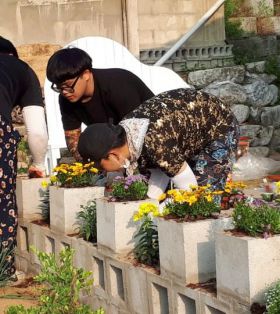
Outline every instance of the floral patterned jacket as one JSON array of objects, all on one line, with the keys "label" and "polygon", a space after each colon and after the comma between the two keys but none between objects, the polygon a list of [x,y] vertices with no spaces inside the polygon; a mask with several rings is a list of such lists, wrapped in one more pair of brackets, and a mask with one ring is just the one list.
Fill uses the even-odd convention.
[{"label": "floral patterned jacket", "polygon": [[122,119],[144,118],[149,119],[149,125],[144,140],[141,153],[138,162],[139,169],[155,168],[159,167],[171,177],[175,176],[179,171],[184,163],[196,155],[206,146],[211,142],[215,140],[222,140],[225,135],[234,128],[238,127],[237,122],[230,108],[224,104],[221,100],[216,97],[203,92],[190,89],[178,89],[161,93],[146,101]]}]

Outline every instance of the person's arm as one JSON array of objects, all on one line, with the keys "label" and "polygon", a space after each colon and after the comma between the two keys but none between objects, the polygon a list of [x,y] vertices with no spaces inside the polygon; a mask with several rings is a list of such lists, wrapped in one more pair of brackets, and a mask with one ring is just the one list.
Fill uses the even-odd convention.
[{"label": "person's arm", "polygon": [[174,184],[176,188],[180,189],[189,190],[191,185],[193,185],[197,186],[197,181],[195,176],[192,170],[186,162],[185,161],[182,167],[178,173],[173,177],[171,179]]},{"label": "person's arm", "polygon": [[68,149],[74,158],[78,161],[82,160],[82,158],[78,152],[77,148],[79,139],[81,132],[81,128],[77,128],[79,129],[69,130],[65,130],[64,132],[65,134],[65,138],[67,146]]},{"label": "person's arm", "polygon": [[149,169],[149,170],[151,173],[151,175],[148,182],[148,189],[147,196],[150,198],[154,199],[158,199],[165,191],[168,185],[170,179],[164,172],[157,168],[155,169]]},{"label": "person's arm", "polygon": [[25,106],[23,109],[23,116],[26,128],[28,144],[32,157],[33,161],[30,167],[28,172],[30,177],[43,177],[46,175],[44,162],[47,150],[48,138],[46,123],[45,117],[44,108],[40,106]]}]

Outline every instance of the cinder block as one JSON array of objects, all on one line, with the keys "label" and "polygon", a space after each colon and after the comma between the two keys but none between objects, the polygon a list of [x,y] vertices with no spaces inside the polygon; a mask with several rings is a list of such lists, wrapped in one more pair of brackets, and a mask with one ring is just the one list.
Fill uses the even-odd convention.
[{"label": "cinder block", "polygon": [[147,272],[147,276],[148,286],[147,288],[148,292],[149,307],[149,311],[148,313],[164,314],[171,313],[176,313],[173,311],[172,288],[171,281],[160,276],[153,274]]},{"label": "cinder block", "polygon": [[217,280],[217,288],[218,298],[226,300],[229,297],[233,297],[241,303],[250,306],[253,302],[264,303],[264,293],[268,287],[280,279],[280,252],[279,248],[280,244],[280,236],[274,236],[266,239],[249,237],[248,236],[238,237],[229,233],[221,233],[217,234],[216,243],[216,258]]},{"label": "cinder block", "polygon": [[76,217],[77,213],[82,210],[80,206],[85,204],[90,200],[96,199],[104,196],[104,187],[95,187],[73,188],[65,188],[50,186],[50,226],[51,230],[68,234],[72,233],[77,232]]},{"label": "cinder block", "polygon": [[221,230],[232,228],[232,218],[209,219],[192,222],[185,222],[179,223],[173,220],[166,220],[159,217],[158,222],[159,250],[161,275],[171,278],[180,283],[193,283],[204,282],[214,277],[215,277],[215,232]]},{"label": "cinder block", "polygon": [[[131,251],[135,245],[134,235],[136,234],[138,226],[133,220],[133,216],[135,212],[137,212],[141,203],[147,202],[147,200],[138,201],[120,202],[112,202],[105,198],[101,199],[98,199],[96,203],[97,205],[97,242],[98,246],[102,246],[109,249],[111,252],[118,253],[123,253]],[[148,202],[152,202],[158,204],[158,202],[154,200],[149,199]]]},{"label": "cinder block", "polygon": [[147,271],[140,267],[135,267],[132,265],[127,267],[127,278],[128,296],[131,312],[136,314],[149,313],[149,304],[147,286]]},{"label": "cinder block", "polygon": [[280,16],[274,16],[272,17],[266,17],[258,18],[257,21],[257,31],[259,35],[267,35],[274,34],[279,35],[280,33]]},{"label": "cinder block", "polygon": [[41,212],[39,208],[40,201],[41,197],[40,193],[40,189],[42,189],[42,182],[47,181],[48,183],[49,178],[35,178],[31,179],[23,178],[17,178],[16,185],[16,193],[18,209],[18,217],[22,218],[22,217],[30,219],[41,219]]}]

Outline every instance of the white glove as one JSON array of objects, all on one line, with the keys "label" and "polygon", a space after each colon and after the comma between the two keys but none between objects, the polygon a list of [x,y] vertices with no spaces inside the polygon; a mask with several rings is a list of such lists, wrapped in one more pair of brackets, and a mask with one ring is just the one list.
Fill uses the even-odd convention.
[{"label": "white glove", "polygon": [[165,191],[170,179],[164,172],[157,168],[155,169],[149,169],[149,170],[151,173],[151,175],[148,183],[149,185],[147,194],[149,198],[156,199],[158,199],[161,194]]},{"label": "white glove", "polygon": [[44,108],[40,106],[27,106],[23,108],[23,116],[26,128],[28,144],[33,160],[32,166],[44,172],[45,168],[44,163],[47,150],[48,138],[46,123],[45,117]]},{"label": "white glove", "polygon": [[172,178],[171,179],[174,184],[176,188],[181,189],[188,190],[190,189],[190,185],[197,185],[197,181],[195,176],[193,172],[187,163],[185,163],[186,166],[184,170],[177,175]]}]

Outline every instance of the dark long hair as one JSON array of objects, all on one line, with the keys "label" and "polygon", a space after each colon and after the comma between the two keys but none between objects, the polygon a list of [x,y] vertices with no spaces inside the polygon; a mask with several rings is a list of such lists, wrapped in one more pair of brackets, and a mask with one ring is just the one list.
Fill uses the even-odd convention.
[{"label": "dark long hair", "polygon": [[12,43],[12,42],[7,39],[3,38],[5,37],[0,36],[0,53],[6,54],[10,54],[17,58],[19,58],[17,50],[13,44]]}]

